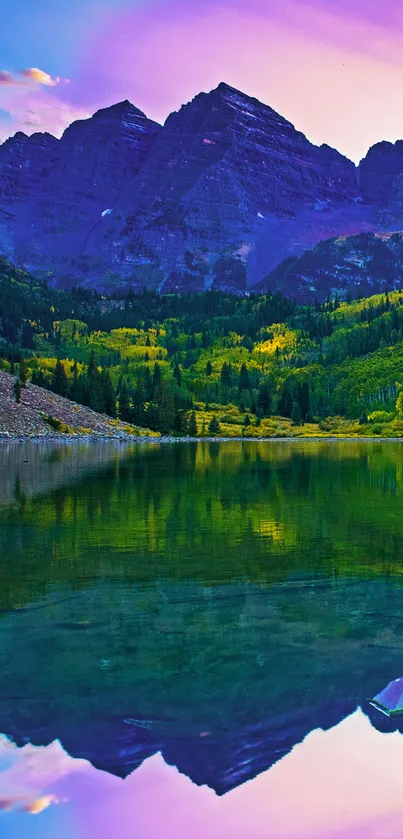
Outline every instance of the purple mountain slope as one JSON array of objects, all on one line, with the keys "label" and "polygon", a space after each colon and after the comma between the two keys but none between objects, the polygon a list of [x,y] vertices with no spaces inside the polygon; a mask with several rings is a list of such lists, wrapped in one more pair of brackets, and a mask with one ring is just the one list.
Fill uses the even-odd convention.
[{"label": "purple mountain slope", "polygon": [[102,216],[103,211],[113,208],[126,183],[135,177],[161,129],[159,125],[147,119],[143,113],[126,101],[99,111],[91,119],[74,122],[65,132],[60,142],[49,135],[35,134],[29,138],[20,133],[0,146],[0,218],[3,222],[4,252],[19,264],[28,265],[36,274],[53,276],[56,282],[62,281],[63,271],[71,269],[72,259],[78,257],[92,228],[108,215]]},{"label": "purple mountain slope", "polygon": [[167,119],[163,129],[126,101],[98,112],[92,118],[72,124],[59,141],[49,135],[17,135],[0,146],[0,251],[39,276],[49,276],[56,285],[65,286],[80,283],[101,289],[150,286],[165,290],[184,289],[201,290],[211,286],[239,291],[255,286],[286,257],[298,254],[331,236],[398,230],[403,227],[403,143],[382,143],[372,148],[359,168],[329,146],[317,147],[269,107],[223,83],[208,94],[202,93]]}]

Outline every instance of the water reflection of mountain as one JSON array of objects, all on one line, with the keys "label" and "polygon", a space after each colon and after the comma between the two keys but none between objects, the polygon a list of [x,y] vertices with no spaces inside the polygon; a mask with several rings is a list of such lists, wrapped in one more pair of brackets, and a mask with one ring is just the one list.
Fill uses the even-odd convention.
[{"label": "water reflection of mountain", "polygon": [[[41,745],[58,738],[71,755],[88,758],[94,766],[125,776],[156,750],[194,781],[223,792],[271,766],[315,727],[331,728],[394,676],[402,648],[403,604],[400,591],[391,584],[351,581],[347,584],[268,587],[240,584],[212,589],[190,584],[158,584],[151,586],[100,584],[75,595],[54,591],[52,600],[10,614],[2,620],[0,720],[2,729],[22,743],[24,738]],[[383,614],[389,613],[389,632],[385,635]],[[368,606],[376,602],[376,613]]]},{"label": "water reflection of mountain", "polygon": [[[221,793],[269,767],[315,727],[331,727],[402,672],[403,602],[400,575],[403,557],[402,480],[403,447],[390,444],[258,444],[140,447],[84,475],[64,467],[63,481],[51,494],[45,483],[43,494],[15,499],[0,509],[0,731],[39,744],[58,738],[72,755],[86,757],[96,766],[124,776],[156,750],[197,783],[206,783]],[[374,717],[377,727],[391,726],[380,714]]]}]

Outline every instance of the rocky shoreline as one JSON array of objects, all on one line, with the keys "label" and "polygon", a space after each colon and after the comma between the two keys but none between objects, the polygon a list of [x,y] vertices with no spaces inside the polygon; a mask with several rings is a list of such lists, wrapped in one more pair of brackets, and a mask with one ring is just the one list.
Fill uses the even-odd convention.
[{"label": "rocky shoreline", "polygon": [[260,443],[264,442],[273,443],[296,443],[301,442],[305,443],[332,442],[386,442],[403,443],[403,437],[380,437],[376,436],[348,437],[331,435],[327,436],[263,437],[181,437],[167,436],[155,437],[136,435],[125,433],[105,435],[101,434],[47,434],[29,435],[13,434],[6,432],[0,432],[0,443],[18,443],[22,444],[31,443],[62,443],[68,445],[86,442],[91,443],[119,442],[131,444],[148,443],[156,444],[191,443],[224,443],[237,442]]}]

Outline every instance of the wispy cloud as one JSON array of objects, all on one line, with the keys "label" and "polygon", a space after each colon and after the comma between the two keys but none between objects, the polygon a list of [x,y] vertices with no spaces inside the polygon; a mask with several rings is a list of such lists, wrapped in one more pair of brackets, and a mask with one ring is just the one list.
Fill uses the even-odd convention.
[{"label": "wispy cloud", "polygon": [[[0,70],[0,85],[15,86],[36,84],[53,87],[61,83],[62,79],[59,77],[54,77],[39,68],[33,67],[14,72],[10,72],[6,70]],[[69,80],[62,80],[66,82]]]},{"label": "wispy cloud", "polygon": [[0,143],[12,134],[21,131],[29,135],[36,132],[49,132],[59,137],[68,125],[76,119],[89,117],[88,109],[75,105],[64,99],[62,95],[51,89],[62,88],[69,80],[51,75],[38,67],[32,67],[23,70],[11,72],[4,70],[0,70],[0,104],[2,115],[0,113]]},{"label": "wispy cloud", "polygon": [[62,80],[58,77],[53,77],[46,72],[38,68],[30,68],[22,71],[21,76],[25,79],[31,80],[45,86],[54,86],[58,85]]}]

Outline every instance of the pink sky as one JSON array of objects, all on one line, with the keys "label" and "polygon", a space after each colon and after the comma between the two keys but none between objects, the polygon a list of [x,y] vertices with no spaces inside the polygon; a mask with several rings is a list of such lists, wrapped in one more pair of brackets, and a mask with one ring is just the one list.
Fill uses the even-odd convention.
[{"label": "pink sky", "polygon": [[[162,123],[168,114],[202,90],[212,89],[221,81],[226,81],[269,104],[289,119],[315,143],[327,142],[358,162],[372,144],[382,139],[395,140],[403,137],[403,101],[400,94],[403,77],[403,4],[397,0],[252,0],[192,0],[153,0],[146,2],[104,0],[99,18],[94,14],[81,37],[79,47],[62,66],[47,65],[45,47],[40,69],[62,79],[51,89],[32,79],[30,86],[0,84],[0,107],[11,115],[0,129],[0,138],[19,128],[29,133],[36,129],[47,129],[59,135],[69,121],[127,97],[151,117]],[[27,46],[27,67],[33,66]]]},{"label": "pink sky", "polygon": [[[19,750],[0,742],[0,763],[5,758],[9,768],[0,775],[0,796],[3,800],[3,810],[0,814],[0,833],[11,839],[82,839],[242,839],[400,839],[403,834],[403,779],[401,771],[403,756],[403,738],[401,734],[381,734],[372,727],[367,717],[359,710],[330,731],[314,731],[271,769],[220,798],[208,787],[198,787],[174,768],[166,765],[160,755],[153,756],[124,781],[95,770],[84,761],[74,761],[56,744],[44,749],[27,746]],[[35,816],[25,811],[44,809]],[[5,811],[6,801],[11,810]]]}]

